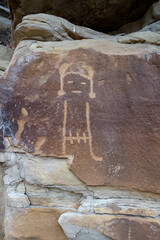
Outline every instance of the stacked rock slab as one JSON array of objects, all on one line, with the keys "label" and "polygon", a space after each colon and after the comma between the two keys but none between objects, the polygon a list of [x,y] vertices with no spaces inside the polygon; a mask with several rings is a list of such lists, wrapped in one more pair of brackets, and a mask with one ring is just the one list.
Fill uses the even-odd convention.
[{"label": "stacked rock slab", "polygon": [[[68,40],[73,41],[71,40],[94,39],[105,39],[109,41],[123,43],[131,44],[140,43],[145,43],[155,45],[160,45],[160,21],[157,21],[143,28],[139,31],[124,35],[120,36],[118,35],[114,36],[93,30],[92,29],[76,25],[62,18],[47,14],[33,14],[25,16],[20,24],[18,24],[14,32],[14,45],[16,46],[21,41],[27,39],[32,39],[42,41],[64,41]],[[160,19],[160,13],[159,16]],[[160,3],[159,6],[160,8]]]},{"label": "stacked rock slab", "polygon": [[2,107],[3,131],[5,149],[4,160],[5,172],[4,181],[6,188],[6,203],[4,227],[6,240],[25,240],[29,239],[64,240],[68,239],[79,240],[102,240],[106,239],[123,240],[158,240],[160,235],[160,176],[159,172],[160,160],[159,140],[160,86],[159,78],[160,70],[160,47],[144,44],[130,45],[104,40],[90,40],[55,42],[39,42],[35,40],[26,40],[20,42],[15,51],[12,61],[0,80],[0,100]]}]

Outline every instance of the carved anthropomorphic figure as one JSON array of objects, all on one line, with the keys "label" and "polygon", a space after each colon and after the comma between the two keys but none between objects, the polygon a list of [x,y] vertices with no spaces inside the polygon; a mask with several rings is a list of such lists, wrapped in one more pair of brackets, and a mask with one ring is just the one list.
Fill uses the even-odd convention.
[{"label": "carved anthropomorphic figure", "polygon": [[[65,96],[64,105],[63,133],[63,137],[62,148],[63,155],[73,154],[75,149],[77,150],[77,146],[74,145],[87,145],[90,156],[96,161],[102,161],[102,157],[98,156],[94,153],[94,149],[92,141],[92,137],[90,115],[90,102],[96,98],[96,94],[94,91],[94,86],[93,79],[94,71],[91,66],[86,66],[85,63],[65,63],[60,66],[59,70],[60,74],[60,88],[58,92],[58,96]],[[74,120],[74,125],[72,124]]]}]

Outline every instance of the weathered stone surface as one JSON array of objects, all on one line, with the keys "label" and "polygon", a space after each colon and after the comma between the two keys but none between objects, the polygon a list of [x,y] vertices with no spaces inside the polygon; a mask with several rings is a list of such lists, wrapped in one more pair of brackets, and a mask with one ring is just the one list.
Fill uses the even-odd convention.
[{"label": "weathered stone surface", "polygon": [[140,31],[142,32],[137,32],[133,33],[123,36],[118,37],[118,42],[123,43],[131,44],[136,43],[146,43],[151,44],[160,45],[160,33],[148,31]]},{"label": "weathered stone surface", "polygon": [[160,212],[159,201],[157,202],[153,200],[144,199],[144,200],[135,199],[131,197],[130,196],[130,199],[123,198],[125,197],[120,198],[116,198],[98,199],[94,199],[90,197],[88,197],[82,201],[80,207],[78,208],[78,212],[82,213],[86,213],[109,214],[130,215],[134,216],[151,217],[158,217],[160,216]]},{"label": "weathered stone surface", "polygon": [[19,240],[27,240],[31,239],[38,240],[67,240],[67,239],[57,221],[58,217],[64,212],[62,211],[57,209],[53,209],[41,208],[35,207],[37,208],[19,209],[11,209],[9,210],[7,215],[5,221],[7,221],[5,232],[6,236],[5,240],[10,240],[14,239]]},{"label": "weathered stone surface", "polygon": [[[4,74],[1,80],[1,100],[4,104],[3,109],[4,124],[14,138],[14,144],[36,154],[47,156],[69,157],[69,162],[72,172],[88,185],[106,185],[121,186],[160,193],[159,159],[160,155],[159,144],[159,82],[159,66],[160,60],[158,47],[143,45],[132,46],[113,43],[103,40],[82,40],[78,42],[45,43],[32,41],[22,42],[17,49],[8,70]],[[48,166],[44,164],[41,173]],[[32,173],[31,168],[28,174]]]},{"label": "weathered stone surface", "polygon": [[131,44],[140,43],[145,43],[157,45],[160,45],[160,32],[159,34],[160,26],[159,21],[152,24],[141,29],[141,31],[132,33],[124,36],[113,36],[99,32],[93,30],[88,28],[78,26],[73,24],[62,18],[46,14],[35,14],[29,15],[24,17],[22,23],[19,24],[14,32],[15,46],[21,41],[27,39],[31,39],[43,41],[57,41],[85,39],[104,39],[115,42],[124,43],[133,43]]},{"label": "weathered stone surface", "polygon": [[13,50],[11,48],[3,46],[4,45],[0,45],[0,69],[1,71],[5,71],[9,64],[12,56],[13,54]]},{"label": "weathered stone surface", "polygon": [[7,5],[7,0],[2,0],[4,1],[0,1],[0,40],[1,44],[2,44],[6,45],[10,43],[11,37],[11,27],[10,12]]},{"label": "weathered stone surface", "polygon": [[149,26],[153,23],[156,23],[156,21],[160,20],[160,1],[158,1],[153,4],[152,5],[145,14],[142,18],[134,22],[131,22],[119,28],[118,31],[113,32],[114,34],[121,33],[130,33],[135,32],[144,28],[145,27]]},{"label": "weathered stone surface", "polygon": [[[60,215],[62,215],[62,226],[68,235],[68,231],[75,233],[76,239],[86,240],[87,239],[98,240],[111,239],[104,235],[105,230],[101,231],[104,219],[106,224],[106,216],[123,215],[128,222],[127,215],[132,216],[137,220],[136,216],[151,218],[159,218],[160,214],[160,195],[142,192],[103,186],[99,187],[87,187],[76,178],[69,170],[65,159],[56,159],[53,157],[44,157],[36,156],[23,152],[17,151],[17,149],[11,147],[9,138],[5,138],[7,149],[4,155],[2,152],[0,156],[1,161],[5,167],[5,184],[6,189],[5,198],[5,219],[4,226],[6,239],[13,240],[51,239],[53,230],[56,237],[59,237],[60,228],[57,221]],[[67,224],[63,224],[64,219],[62,214],[68,211]],[[108,227],[110,233],[117,235],[117,229],[112,227]],[[80,220],[71,222],[73,216],[73,212],[77,214],[73,217]],[[118,234],[124,235],[123,227],[121,227]],[[77,223],[80,230],[77,235]],[[100,221],[99,216],[104,216]],[[95,220],[95,227],[92,226]],[[152,226],[152,223],[148,224],[148,226]],[[89,215],[91,218],[85,217]],[[134,236],[135,231],[132,231]],[[83,214],[83,220],[81,217]]]},{"label": "weathered stone surface", "polygon": [[66,20],[62,18],[47,14],[34,14],[32,15],[28,15],[23,18],[22,23],[18,24],[14,33],[15,45],[17,45],[21,40],[28,39],[34,39],[44,41],[59,41],[68,40],[95,39],[100,38],[107,39],[112,41],[116,41],[116,37],[110,35],[95,31],[91,29],[75,25]]},{"label": "weathered stone surface", "polygon": [[147,26],[145,26],[144,29],[143,27],[141,31],[149,31],[156,32],[160,33],[160,21],[156,21],[158,22],[155,22]]},{"label": "weathered stone surface", "polygon": [[70,21],[75,24],[92,28],[99,31],[104,32],[113,31],[117,29],[121,26],[129,22],[133,21],[142,17],[152,3],[157,2],[154,0],[140,0],[142,1],[134,0],[106,0],[99,0],[97,3],[97,0],[78,0],[74,1],[58,0],[60,1],[52,0],[21,0],[17,1],[13,0],[8,0],[11,9],[11,13],[13,24],[14,29],[17,24],[21,22],[23,16],[30,14],[37,13],[47,13],[62,17]]},{"label": "weathered stone surface", "polygon": [[141,200],[142,202],[146,200],[145,199],[153,201],[152,200],[156,201],[160,201],[160,195],[158,194],[153,193],[149,192],[145,192],[134,190],[127,189],[121,188],[112,187],[104,186],[97,186],[95,187],[91,186],[87,188],[92,192],[92,196],[97,199],[116,199],[114,198],[120,199],[118,198],[125,199],[130,199]]},{"label": "weathered stone surface", "polygon": [[[46,186],[50,186],[54,185],[61,186],[75,187],[80,189],[84,189],[84,184],[77,178],[75,176],[68,168],[67,161],[63,159],[43,158],[35,157],[30,154],[28,157],[24,158],[21,162],[21,168],[20,175],[24,178],[26,182],[30,184],[34,184]],[[11,169],[10,172],[14,172]],[[15,175],[18,177],[18,174]]]},{"label": "weathered stone surface", "polygon": [[146,219],[136,217],[114,216],[104,215],[100,215],[92,214],[88,215],[73,213],[65,213],[59,218],[59,222],[69,240],[79,240],[83,239],[92,240],[131,240],[143,240],[141,239],[150,240],[158,240],[160,235],[160,220]]},{"label": "weathered stone surface", "polygon": [[8,19],[1,16],[0,17],[0,29],[5,30],[12,28],[11,27],[11,21]]},{"label": "weathered stone surface", "polygon": [[79,207],[81,199],[82,199],[82,194],[77,194],[71,191],[66,191],[55,188],[56,189],[49,187],[51,188],[40,187],[26,184],[26,193],[30,201],[32,206],[36,206],[53,207],[59,207],[67,209],[76,209]]},{"label": "weathered stone surface", "polygon": [[2,169],[0,165],[0,239],[3,239],[4,235],[3,231],[3,227],[4,213],[4,208],[5,204],[4,199],[4,189],[3,178]]}]

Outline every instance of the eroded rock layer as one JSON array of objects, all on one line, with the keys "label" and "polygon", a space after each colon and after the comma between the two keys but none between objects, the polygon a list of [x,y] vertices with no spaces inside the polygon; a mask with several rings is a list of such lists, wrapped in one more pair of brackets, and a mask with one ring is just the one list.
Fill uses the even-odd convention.
[{"label": "eroded rock layer", "polygon": [[37,13],[45,13],[52,14],[57,16],[62,17],[70,21],[75,24],[92,28],[99,31],[106,32],[117,30],[118,28],[127,23],[132,22],[142,17],[152,3],[157,2],[154,0],[119,0],[78,0],[74,1],[70,0],[58,0],[60,1],[52,0],[22,0],[18,1],[12,0],[8,0],[10,6],[14,30],[16,25],[21,22],[23,16],[30,14]]},{"label": "eroded rock layer", "polygon": [[[5,130],[4,135],[13,137],[15,146],[23,147],[26,151],[44,156],[55,156],[59,158],[68,158],[70,167],[73,173],[87,185],[110,185],[160,193],[160,187],[159,160],[160,156],[159,141],[159,116],[160,108],[159,87],[160,61],[159,48],[146,45],[129,46],[109,42],[105,40],[83,40],[78,42],[46,43],[31,41],[21,42],[16,51],[9,68],[2,77],[0,90],[3,107],[3,119]],[[28,168],[31,177],[33,168],[37,165],[29,163]]]}]

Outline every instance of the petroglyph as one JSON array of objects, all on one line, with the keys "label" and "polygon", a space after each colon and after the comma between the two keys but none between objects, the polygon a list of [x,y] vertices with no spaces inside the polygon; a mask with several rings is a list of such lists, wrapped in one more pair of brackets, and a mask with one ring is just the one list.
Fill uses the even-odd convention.
[{"label": "petroglyph", "polygon": [[65,101],[64,104],[64,113],[63,128],[63,138],[62,149],[64,156],[66,153],[66,130],[67,116],[67,101]]},{"label": "petroglyph", "polygon": [[[92,142],[92,136],[90,124],[90,107],[88,102],[87,101],[85,107],[86,115],[86,119],[85,119],[87,127],[85,133],[84,131],[82,135],[81,136],[78,130],[76,131],[76,135],[72,135],[72,130],[70,128],[68,137],[66,134],[67,122],[67,112],[68,104],[66,100],[64,103],[64,110],[63,131],[63,137],[62,150],[64,155],[68,155],[67,154],[66,144],[68,140],[72,146],[75,143],[81,144],[79,143],[82,141],[86,144],[88,143],[90,155],[96,161],[101,161],[104,159],[101,157],[99,157],[94,154]],[[93,90],[93,81],[94,71],[91,66],[86,66],[83,64],[78,64],[80,65],[74,64],[62,64],[59,69],[60,75],[60,90],[58,91],[58,95],[61,96],[67,94],[67,93],[68,92],[64,91],[65,76],[74,74],[78,75],[87,81],[89,81],[90,90],[89,94],[89,98],[93,99],[97,96]],[[83,93],[82,91],[78,90],[72,90],[71,93],[75,94],[79,94]],[[68,79],[67,84],[73,84],[73,80],[69,80]],[[84,82],[81,82],[82,85],[86,85],[86,82],[82,81]]]},{"label": "petroglyph", "polygon": [[36,142],[35,146],[35,150],[37,153],[40,152],[41,147],[43,146],[46,140],[46,139],[45,135],[44,137],[39,137],[37,141]]},{"label": "petroglyph", "polygon": [[92,137],[90,123],[90,107],[88,102],[86,102],[86,116],[87,126],[89,141],[89,145],[90,153],[93,159],[97,161],[101,161],[104,159],[101,157],[99,157],[94,154],[93,150],[92,141]]},{"label": "petroglyph", "polygon": [[24,108],[21,109],[21,114],[22,114],[20,119],[19,119],[17,123],[18,123],[18,131],[16,133],[16,144],[19,144],[21,139],[21,135],[24,130],[24,127],[27,120],[26,119],[27,115],[28,117],[28,111]]},{"label": "petroglyph", "polygon": [[[1,99],[3,100],[2,115],[5,126],[5,134],[17,140],[17,145],[29,152],[43,156],[62,158],[68,158],[71,171],[83,182],[91,186],[111,185],[116,187],[135,188],[144,191],[160,192],[160,175],[158,170],[160,155],[158,128],[159,124],[159,93],[158,89],[159,79],[159,55],[153,54],[151,50],[132,48],[126,48],[127,54],[121,54],[124,49],[114,49],[114,45],[110,46],[105,42],[98,48],[94,49],[95,43],[88,47],[88,42],[79,41],[78,46],[60,45],[55,48],[55,43],[48,49],[44,43],[44,49],[39,49],[28,55],[23,49],[19,49],[21,55],[15,55],[11,65],[1,79]],[[152,54],[153,64],[139,55]],[[129,80],[128,73],[133,81]],[[154,171],[150,175],[150,169]],[[26,65],[26,56],[28,60]],[[105,53],[103,51],[105,45]],[[146,179],[145,183],[142,179]]]},{"label": "petroglyph", "polygon": [[[93,82],[94,70],[91,66],[87,66],[83,64],[79,64],[79,65],[71,63],[70,64],[64,63],[66,64],[62,64],[59,68],[60,78],[60,90],[58,91],[58,95],[61,96],[66,94],[65,89],[64,91],[65,78],[67,75],[76,74],[80,76],[88,81],[89,81],[90,87],[89,97],[93,99],[94,97],[95,99],[96,95],[94,91],[93,90]],[[75,90],[71,92],[78,94],[82,92],[78,91]],[[74,82],[72,81],[67,81],[68,84],[72,84]],[[86,85],[86,82],[81,82],[82,85]]]},{"label": "petroglyph", "polygon": [[26,120],[25,119],[22,119],[18,120],[17,124],[18,122],[18,130],[16,134],[16,143],[14,144],[19,144],[21,139],[21,135],[24,129],[24,124],[25,126]]},{"label": "petroglyph", "polygon": [[24,108],[23,107],[21,111],[23,116],[27,117],[28,115],[28,111]]}]

